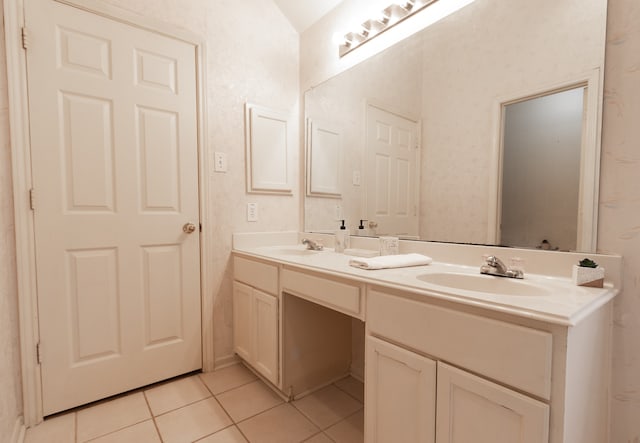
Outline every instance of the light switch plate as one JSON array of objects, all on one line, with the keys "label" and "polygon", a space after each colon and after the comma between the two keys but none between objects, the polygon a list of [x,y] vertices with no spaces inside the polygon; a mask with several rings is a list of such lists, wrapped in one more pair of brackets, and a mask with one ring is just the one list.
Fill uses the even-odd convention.
[{"label": "light switch plate", "polygon": [[361,176],[360,171],[356,171],[353,171],[352,180],[352,184],[355,186],[360,186],[361,182]]},{"label": "light switch plate", "polygon": [[258,207],[257,203],[248,203],[247,206],[247,221],[250,222],[257,222],[258,220]]},{"label": "light switch plate", "polygon": [[217,172],[227,172],[228,169],[227,164],[227,154],[222,152],[214,152],[214,171]]}]

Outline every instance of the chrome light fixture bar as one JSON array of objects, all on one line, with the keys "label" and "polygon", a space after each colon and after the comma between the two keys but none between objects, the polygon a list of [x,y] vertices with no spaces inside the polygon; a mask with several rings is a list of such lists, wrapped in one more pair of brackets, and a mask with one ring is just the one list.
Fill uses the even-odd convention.
[{"label": "chrome light fixture bar", "polygon": [[343,40],[339,45],[339,56],[342,57],[360,46],[430,5],[439,0],[399,0],[388,6],[380,12],[378,16],[363,22],[357,30],[348,33],[344,35]]}]

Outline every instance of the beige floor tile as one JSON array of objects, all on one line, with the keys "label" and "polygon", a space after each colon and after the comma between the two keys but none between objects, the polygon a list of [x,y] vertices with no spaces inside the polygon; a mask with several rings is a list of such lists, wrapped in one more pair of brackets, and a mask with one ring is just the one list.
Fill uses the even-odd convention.
[{"label": "beige floor tile", "polygon": [[237,364],[212,372],[200,374],[201,378],[214,395],[230,390],[256,380],[257,376],[241,364]]},{"label": "beige floor tile", "polygon": [[362,408],[362,404],[343,391],[332,385],[324,388],[293,402],[293,405],[298,409],[314,423],[322,429],[329,427],[352,414]]},{"label": "beige floor tile", "polygon": [[212,397],[162,415],[156,418],[156,422],[161,436],[164,443],[189,443],[214,433],[232,424],[231,420],[216,400]]},{"label": "beige floor tile", "polygon": [[358,400],[362,403],[364,403],[364,383],[350,376],[342,379],[334,383],[336,386]]},{"label": "beige floor tile", "polygon": [[362,443],[364,440],[363,434],[364,424],[364,410],[362,410],[324,431],[328,436],[337,443]]},{"label": "beige floor tile", "polygon": [[283,404],[242,422],[237,425],[251,443],[290,443],[303,441],[317,433],[320,430],[290,404]]},{"label": "beige floor tile", "polygon": [[157,416],[172,410],[177,409],[204,399],[211,395],[197,375],[183,378],[164,384],[155,387],[145,391],[146,396],[153,415]]},{"label": "beige floor tile", "polygon": [[144,422],[128,427],[116,432],[103,436],[91,441],[91,443],[162,443],[152,419]]},{"label": "beige floor tile", "polygon": [[75,443],[76,415],[74,412],[56,417],[47,419],[42,423],[34,427],[27,429],[24,443],[49,443],[53,442],[60,443]]},{"label": "beige floor tile", "polygon": [[201,440],[198,440],[197,443],[246,443],[247,441],[236,426],[231,426]]},{"label": "beige floor tile", "polygon": [[304,441],[304,443],[333,443],[333,440],[332,440],[325,434],[321,432],[315,435],[309,439]]},{"label": "beige floor tile", "polygon": [[220,394],[215,396],[236,423],[260,413],[277,405],[283,403],[283,400],[261,381],[257,380],[248,384],[243,385],[235,389]]},{"label": "beige floor tile", "polygon": [[144,397],[141,392],[131,394],[82,409],[77,412],[77,438],[78,442],[83,442],[124,428],[146,420],[151,419],[151,415]]}]

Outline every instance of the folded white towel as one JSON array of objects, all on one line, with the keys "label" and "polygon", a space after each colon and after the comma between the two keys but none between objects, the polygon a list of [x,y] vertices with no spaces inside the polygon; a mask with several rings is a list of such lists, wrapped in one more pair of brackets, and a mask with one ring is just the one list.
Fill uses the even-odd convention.
[{"label": "folded white towel", "polygon": [[432,258],[421,254],[413,253],[408,254],[403,254],[382,256],[370,258],[354,258],[349,261],[349,265],[354,267],[371,270],[377,269],[394,268],[406,267],[423,265],[427,265],[432,262]]}]

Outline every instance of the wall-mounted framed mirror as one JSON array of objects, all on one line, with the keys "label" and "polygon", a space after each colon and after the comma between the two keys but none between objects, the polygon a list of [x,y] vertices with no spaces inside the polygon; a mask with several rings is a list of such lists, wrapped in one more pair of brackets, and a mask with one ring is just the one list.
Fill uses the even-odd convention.
[{"label": "wall-mounted framed mirror", "polygon": [[[376,222],[380,217],[373,209],[371,201],[381,200],[373,187],[367,138],[372,126],[366,114],[370,104],[417,122],[416,186],[413,190],[418,204],[405,209],[416,211],[417,229],[387,228],[384,223],[360,233],[367,235],[390,234],[433,241],[537,247],[546,239],[552,249],[594,251],[597,216],[597,193],[606,17],[607,0],[516,2],[477,0],[472,4],[373,57],[305,92],[305,117],[331,122],[341,132],[343,147],[340,199],[329,199],[308,195],[305,199],[305,230],[313,232],[331,232],[338,228],[338,215],[346,220],[353,233],[361,218]],[[502,215],[502,146],[503,104],[520,102],[530,97],[589,83],[583,104],[580,170],[582,183],[576,205],[583,224],[574,222],[575,244],[535,234],[535,239],[524,241],[500,230]]]}]

